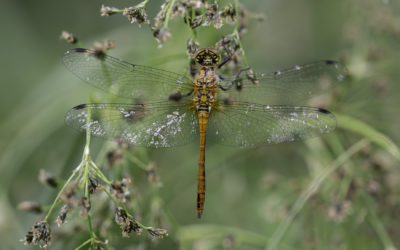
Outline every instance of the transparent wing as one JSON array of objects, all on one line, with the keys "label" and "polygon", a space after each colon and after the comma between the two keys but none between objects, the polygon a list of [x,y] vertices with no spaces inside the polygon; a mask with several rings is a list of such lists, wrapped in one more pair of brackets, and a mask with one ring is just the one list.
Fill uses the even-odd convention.
[{"label": "transparent wing", "polygon": [[274,105],[272,106],[247,103],[237,104],[223,104],[214,112],[211,115],[207,132],[208,136],[207,139],[223,144],[244,147],[254,147],[267,144],[274,144],[278,143],[305,139],[327,133],[335,129],[336,125],[336,120],[333,114],[324,109],[301,106]]},{"label": "transparent wing", "polygon": [[[85,130],[90,129],[91,135],[110,138],[118,138],[127,143],[149,147],[157,148],[162,147],[172,147],[186,144],[198,137],[198,123],[197,116],[185,105],[176,103],[164,102],[159,103],[139,104],[83,104],[75,107],[68,111],[65,117],[66,124],[79,130]],[[89,114],[91,119],[88,118]]]},{"label": "transparent wing", "polygon": [[220,84],[227,91],[220,91],[220,95],[222,99],[230,98],[237,101],[252,102],[262,104],[276,105],[287,104],[300,105],[304,104],[313,97],[321,94],[343,81],[347,73],[346,68],[340,63],[335,61],[327,60],[301,65],[297,65],[287,69],[281,70],[266,74],[242,72],[238,78],[222,80]]},{"label": "transparent wing", "polygon": [[185,94],[189,93],[193,88],[190,79],[182,75],[171,72],[144,66],[132,64],[116,58],[103,54],[99,54],[87,49],[78,48],[65,52],[62,60],[67,69],[84,81],[94,86],[119,96],[131,98],[139,98],[147,100],[167,100],[170,94],[178,92]]}]

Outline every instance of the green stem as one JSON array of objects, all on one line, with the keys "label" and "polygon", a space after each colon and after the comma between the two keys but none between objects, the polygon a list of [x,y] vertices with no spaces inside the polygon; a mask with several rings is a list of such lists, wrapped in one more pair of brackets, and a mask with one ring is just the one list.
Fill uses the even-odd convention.
[{"label": "green stem", "polygon": [[91,221],[91,217],[88,213],[87,218],[88,224],[90,235],[92,240],[95,240],[96,238],[96,236],[93,230],[92,224]]},{"label": "green stem", "polygon": [[131,161],[140,167],[141,169],[146,170],[147,170],[147,165],[141,161],[139,159],[129,152],[127,152],[127,155]]},{"label": "green stem", "polygon": [[363,198],[366,204],[366,206],[368,210],[368,214],[367,218],[370,223],[374,229],[381,241],[384,246],[384,250],[393,250],[397,249],[394,245],[388,233],[385,229],[384,226],[379,219],[377,215],[375,210],[373,208],[373,204],[374,202],[372,201],[370,196],[363,192],[362,198]]},{"label": "green stem", "polygon": [[111,185],[111,180],[110,182],[107,178],[95,164],[95,163],[91,161],[90,163],[92,168],[96,173],[99,178],[108,185]]},{"label": "green stem", "polygon": [[174,5],[176,0],[171,0],[169,3],[166,15],[166,17],[163,28],[167,29],[166,28],[168,27],[168,23],[172,12],[172,9]]},{"label": "green stem", "polygon": [[135,7],[145,8],[146,4],[150,1],[148,0],[144,0],[144,1],[140,3]]},{"label": "green stem", "polygon": [[48,222],[48,219],[50,215],[54,209],[57,203],[58,202],[61,195],[67,186],[71,181],[75,175],[80,169],[82,167],[81,163],[73,172],[71,176],[69,178],[65,183],[61,189],[56,197],[56,198],[52,204],[44,220],[46,222]]},{"label": "green stem", "polygon": [[279,244],[283,237],[285,233],[294,220],[294,219],[303,207],[308,199],[316,192],[323,181],[332,173],[347,161],[351,157],[362,149],[370,143],[370,140],[364,138],[359,141],[351,146],[348,150],[344,152],[329,166],[319,175],[314,178],[312,182],[302,193],[298,199],[297,199],[285,220],[281,222],[277,229],[273,234],[266,248],[266,249],[271,250],[277,249]]},{"label": "green stem", "polygon": [[104,191],[114,203],[116,207],[122,206],[121,207],[123,208],[127,215],[131,216],[124,203],[122,202],[117,201],[111,194],[107,189],[103,189]]},{"label": "green stem", "polygon": [[116,207],[119,207],[120,206],[120,202],[117,201],[105,187],[103,190],[109,197],[114,203]]},{"label": "green stem", "polygon": [[[111,194],[107,189],[103,189],[104,191],[114,203],[116,207],[117,207],[121,206],[124,210],[128,216],[133,217],[129,212],[126,207],[124,203],[120,202],[117,201]],[[138,225],[142,228],[146,230],[150,228],[152,227],[148,227],[140,223],[139,221],[135,220]]]},{"label": "green stem", "polygon": [[80,245],[76,248],[74,249],[77,250],[78,250],[82,248],[88,244],[93,240],[91,238],[87,240]]}]

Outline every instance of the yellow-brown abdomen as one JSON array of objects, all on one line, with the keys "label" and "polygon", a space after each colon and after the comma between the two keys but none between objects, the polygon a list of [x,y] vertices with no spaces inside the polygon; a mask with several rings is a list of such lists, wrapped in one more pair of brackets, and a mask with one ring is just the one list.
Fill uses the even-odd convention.
[{"label": "yellow-brown abdomen", "polygon": [[197,202],[197,212],[198,218],[200,218],[204,209],[205,195],[205,155],[206,137],[206,133],[208,121],[208,115],[209,117],[208,111],[199,111],[198,114],[199,125],[200,139],[200,149],[198,175],[198,179]]}]

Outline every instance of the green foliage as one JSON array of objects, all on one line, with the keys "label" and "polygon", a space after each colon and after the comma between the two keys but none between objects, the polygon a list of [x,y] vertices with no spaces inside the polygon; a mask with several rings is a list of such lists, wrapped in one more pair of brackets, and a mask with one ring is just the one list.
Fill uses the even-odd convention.
[{"label": "green foliage", "polygon": [[[394,1],[357,0],[353,1],[241,1],[247,10],[267,16],[263,23],[251,19],[246,27],[248,33],[242,37],[239,55],[247,54],[242,66],[248,64],[257,72],[270,72],[287,66],[325,59],[335,59],[343,62],[349,70],[350,78],[332,92],[323,104],[337,116],[338,126],[334,133],[303,142],[244,150],[214,145],[207,146],[207,194],[204,217],[198,221],[194,211],[198,151],[197,144],[171,149],[120,148],[114,143],[92,138],[91,153],[93,160],[86,158],[79,165],[85,145],[85,136],[65,126],[62,118],[69,108],[85,101],[89,95],[98,100],[113,102],[120,100],[91,89],[64,68],[60,61],[63,52],[71,47],[56,39],[63,28],[70,30],[86,45],[96,40],[113,39],[117,47],[108,53],[123,60],[186,74],[188,67],[186,48],[187,38],[196,38],[202,47],[212,46],[225,34],[240,32],[237,26],[228,24],[220,29],[200,26],[193,31],[178,17],[156,28],[168,28],[172,36],[157,37],[165,42],[160,49],[155,38],[146,18],[154,17],[160,10],[160,1],[146,1],[147,17],[135,9],[113,11],[143,24],[140,29],[120,16],[100,17],[98,2],[69,1],[57,3],[49,0],[38,4],[19,1],[5,3],[4,23],[10,24],[3,33],[2,76],[0,107],[0,224],[1,245],[6,249],[21,249],[21,240],[32,225],[50,225],[52,234],[51,249],[69,249],[102,246],[108,239],[110,249],[130,249],[135,247],[149,249],[393,249],[400,248],[399,193],[400,178],[399,161],[399,86],[398,59],[400,55],[399,3]],[[129,176],[133,182],[128,185],[132,200],[126,203],[128,214],[117,224],[109,204],[114,199],[112,194],[96,195],[91,201],[90,220],[78,216],[78,209],[71,211],[60,229],[54,223],[63,204],[59,202],[50,205],[78,165],[84,170],[79,176],[85,180],[81,195],[89,197],[89,167],[91,163],[105,173],[103,184],[108,188],[112,181]],[[17,205],[24,200],[38,201],[42,214],[34,215],[16,210]],[[131,222],[151,234],[133,235],[128,239],[121,237],[121,226]],[[37,183],[40,168],[50,172],[58,185],[56,189]],[[154,241],[152,237],[165,233],[162,228],[168,229],[168,237]],[[129,5],[125,2],[111,2],[121,8]],[[217,1],[222,5],[230,1]]]}]

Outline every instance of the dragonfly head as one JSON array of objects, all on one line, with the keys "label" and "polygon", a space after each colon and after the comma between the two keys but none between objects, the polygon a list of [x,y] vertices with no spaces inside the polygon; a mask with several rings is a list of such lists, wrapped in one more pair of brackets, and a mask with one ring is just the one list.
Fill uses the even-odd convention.
[{"label": "dragonfly head", "polygon": [[203,49],[200,49],[195,55],[195,62],[200,65],[203,66],[215,66],[219,63],[220,59],[220,58],[216,50],[211,48],[207,48]]}]

